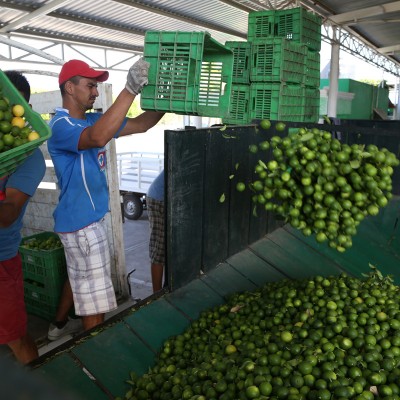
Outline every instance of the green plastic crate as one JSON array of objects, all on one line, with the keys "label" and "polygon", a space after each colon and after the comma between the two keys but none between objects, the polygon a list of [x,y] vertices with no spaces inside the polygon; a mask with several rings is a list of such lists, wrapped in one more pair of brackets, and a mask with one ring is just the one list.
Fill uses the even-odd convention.
[{"label": "green plastic crate", "polygon": [[288,121],[299,122],[303,122],[304,118],[304,87],[300,85],[280,83],[252,83],[250,86],[250,114],[251,120],[258,119],[266,119]]},{"label": "green plastic crate", "polygon": [[305,75],[306,63],[306,55],[307,49],[305,45],[288,40],[284,38],[271,38],[260,41],[256,41],[251,44],[250,82],[278,82],[303,83]]},{"label": "green plastic crate", "polygon": [[213,39],[208,32],[151,31],[147,31],[145,36],[144,59],[151,64],[149,72],[149,83],[143,89],[141,95],[141,109],[169,112],[180,114],[215,117],[225,117],[229,110],[230,92],[232,82],[233,56],[232,51]]},{"label": "green plastic crate", "polygon": [[11,105],[16,104],[22,104],[25,110],[24,116],[28,126],[29,126],[39,134],[40,138],[4,152],[0,153],[0,177],[8,175],[14,172],[16,169],[25,159],[29,155],[38,147],[51,136],[51,131],[49,127],[39,114],[32,110],[32,109],[20,93],[10,81],[4,72],[0,70],[0,84],[2,88],[2,93],[9,101]]},{"label": "green plastic crate", "polygon": [[48,291],[48,289],[37,284],[36,282],[24,281],[24,297],[27,313],[33,315],[40,317],[48,321],[53,321],[57,312],[58,305],[61,295],[61,291],[55,292]]},{"label": "green plastic crate", "polygon": [[321,27],[322,21],[320,16],[311,13],[302,7],[285,10],[280,10],[276,11],[274,20],[275,24],[275,36],[284,38],[305,44],[311,50],[316,51],[320,51],[321,47]]},{"label": "green plastic crate", "polygon": [[266,10],[264,11],[253,11],[248,14],[248,30],[247,39],[251,42],[258,39],[265,39],[274,36],[275,32],[275,10]]},{"label": "green plastic crate", "polygon": [[227,117],[222,120],[224,124],[229,124],[240,125],[252,123],[249,114],[250,90],[250,85],[240,84],[233,84],[232,86],[230,106],[229,113]]},{"label": "green plastic crate", "polygon": [[24,280],[24,293],[25,301],[28,313],[50,320],[54,318],[61,295],[62,289],[67,277],[66,261],[63,247],[58,248],[51,250],[32,249],[24,247],[24,244],[35,239],[42,240],[46,240],[52,237],[59,237],[54,232],[43,232],[41,233],[29,236],[23,238],[20,245],[19,250],[22,260],[22,264]]},{"label": "green plastic crate", "polygon": [[230,49],[233,53],[233,65],[232,84],[241,84],[239,83],[250,84],[249,72],[250,64],[251,44],[249,42],[237,41],[225,41],[225,46]]},{"label": "green plastic crate", "polygon": [[306,60],[305,77],[304,83],[307,87],[318,88],[320,87],[320,53],[307,50]]},{"label": "green plastic crate", "polygon": [[310,88],[306,87],[304,91],[304,122],[309,122],[318,123],[319,118],[320,102],[320,92],[319,88]]}]

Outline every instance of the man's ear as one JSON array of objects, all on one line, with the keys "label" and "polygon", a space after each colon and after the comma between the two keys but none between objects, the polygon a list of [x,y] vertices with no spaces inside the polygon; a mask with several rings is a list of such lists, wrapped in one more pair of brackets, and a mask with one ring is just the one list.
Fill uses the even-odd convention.
[{"label": "man's ear", "polygon": [[72,92],[72,87],[73,83],[71,81],[67,81],[65,84],[64,89],[66,93],[71,94]]}]

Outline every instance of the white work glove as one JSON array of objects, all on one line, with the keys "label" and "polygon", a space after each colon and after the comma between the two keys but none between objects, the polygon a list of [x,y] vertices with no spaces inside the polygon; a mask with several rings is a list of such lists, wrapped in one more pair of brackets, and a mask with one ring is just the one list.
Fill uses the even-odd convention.
[{"label": "white work glove", "polygon": [[143,87],[148,84],[148,71],[151,64],[141,58],[136,62],[135,62],[129,70],[127,76],[127,80],[125,88],[132,94],[137,95],[140,93]]}]

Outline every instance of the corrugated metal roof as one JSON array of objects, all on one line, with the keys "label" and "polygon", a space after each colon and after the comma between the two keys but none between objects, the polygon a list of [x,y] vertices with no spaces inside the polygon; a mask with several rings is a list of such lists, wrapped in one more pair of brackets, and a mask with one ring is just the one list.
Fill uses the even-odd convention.
[{"label": "corrugated metal roof", "polygon": [[260,10],[290,8],[302,5],[323,16],[327,25],[335,25],[353,34],[373,49],[381,51],[400,68],[400,1],[370,0],[302,0],[151,0],[10,0],[0,1],[0,35],[13,35],[13,37],[36,37],[67,42],[87,44],[108,48],[139,53],[143,50],[145,31],[150,30],[195,31],[208,31],[214,39],[222,43],[234,40],[246,40],[248,24],[248,12],[255,10]]}]

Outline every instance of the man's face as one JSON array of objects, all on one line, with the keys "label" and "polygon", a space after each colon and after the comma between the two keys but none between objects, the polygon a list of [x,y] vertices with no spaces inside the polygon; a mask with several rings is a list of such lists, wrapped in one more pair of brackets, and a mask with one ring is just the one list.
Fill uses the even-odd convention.
[{"label": "man's face", "polygon": [[78,84],[74,84],[74,99],[83,109],[88,110],[92,109],[95,101],[99,94],[97,89],[98,83],[96,79],[82,77]]}]

